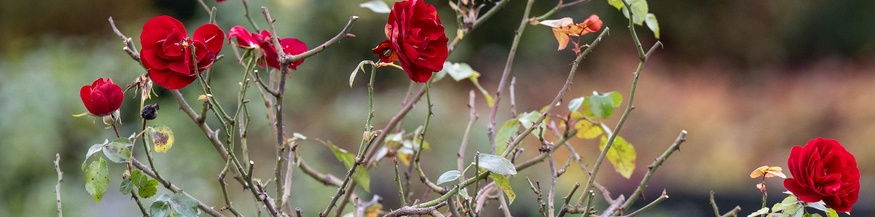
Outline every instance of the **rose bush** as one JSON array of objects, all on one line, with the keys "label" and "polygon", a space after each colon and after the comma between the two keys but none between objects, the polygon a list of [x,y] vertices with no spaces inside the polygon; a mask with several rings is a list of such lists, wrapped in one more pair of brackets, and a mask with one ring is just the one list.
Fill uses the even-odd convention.
[{"label": "rose bush", "polygon": [[123,101],[124,95],[120,86],[112,82],[111,78],[103,79],[105,78],[99,78],[90,85],[83,86],[80,90],[80,97],[88,111],[93,115],[100,116],[108,115],[119,109]]},{"label": "rose bush", "polygon": [[[246,49],[252,49],[258,60],[259,66],[264,67],[265,63],[269,66],[274,68],[279,69],[280,65],[278,53],[276,49],[273,45],[272,37],[271,33],[264,29],[261,33],[250,33],[248,30],[241,26],[234,26],[229,31],[229,44],[232,38],[235,38],[239,47]],[[302,53],[308,50],[306,44],[295,38],[284,38],[279,40],[279,42],[282,47],[284,53],[293,55]],[[295,70],[298,65],[302,64],[304,60],[302,59],[289,65],[289,68]]]},{"label": "rose bush", "polygon": [[788,161],[789,170],[793,177],[784,180],[784,186],[800,200],[806,202],[817,202],[822,200],[829,207],[839,212],[850,212],[852,207],[857,200],[860,188],[860,173],[854,156],[845,149],[837,140],[818,138],[808,142],[804,147],[794,146],[791,151]]},{"label": "rose bush", "polygon": [[384,30],[388,39],[379,44],[372,52],[379,55],[381,61],[388,63],[397,61],[412,80],[420,83],[428,81],[434,72],[441,71],[448,56],[447,38],[434,6],[420,0],[408,0],[394,3]]},{"label": "rose bush", "polygon": [[[205,24],[199,27],[191,38],[187,38],[186,30],[181,22],[169,16],[160,16],[150,19],[145,23],[140,37],[142,49],[140,53],[140,58],[143,65],[147,70],[152,81],[160,86],[172,90],[183,88],[196,79],[195,71],[202,72],[211,66],[222,47],[224,39],[224,32],[217,26],[213,24]],[[194,51],[196,59],[193,58],[192,51]]]}]

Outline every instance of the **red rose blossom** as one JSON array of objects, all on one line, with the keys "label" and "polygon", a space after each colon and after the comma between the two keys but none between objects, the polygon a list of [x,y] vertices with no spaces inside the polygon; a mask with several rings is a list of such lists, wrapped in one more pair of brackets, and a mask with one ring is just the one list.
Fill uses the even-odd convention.
[{"label": "red rose blossom", "polygon": [[105,78],[99,78],[90,85],[83,86],[80,90],[80,97],[88,111],[94,115],[99,116],[108,115],[119,109],[123,101],[124,95],[120,86],[112,82],[111,78],[103,79]]},{"label": "red rose blossom", "polygon": [[817,202],[822,200],[829,207],[839,212],[850,212],[852,207],[857,201],[860,188],[860,173],[854,156],[845,149],[837,140],[818,138],[808,142],[804,147],[794,146],[791,151],[788,161],[789,170],[793,177],[784,180],[784,187],[790,191],[800,200],[806,202]]},{"label": "red rose blossom", "polygon": [[[272,36],[269,32],[265,30],[260,33],[251,33],[242,26],[234,26],[229,31],[229,44],[232,37],[236,37],[236,40],[239,47],[246,49],[255,49],[255,54],[260,66],[264,67],[265,61],[268,66],[278,69],[280,68],[278,53],[273,45]],[[286,54],[295,55],[308,51],[306,44],[295,38],[284,38],[279,40],[279,42]],[[289,68],[295,70],[297,66],[303,63],[303,59],[289,64]]]},{"label": "red rose blossom", "polygon": [[[201,72],[210,67],[221,50],[224,39],[224,32],[217,26],[213,24],[205,24],[199,27],[191,38],[187,38],[186,30],[181,22],[169,16],[159,16],[151,19],[146,22],[140,37],[142,49],[140,53],[140,58],[152,81],[160,86],[172,90],[183,88],[196,79],[195,68],[195,62],[197,66],[197,71]],[[192,61],[192,48],[195,52],[196,60]]]},{"label": "red rose blossom", "polygon": [[385,33],[388,38],[371,51],[379,56],[381,61],[386,63],[398,61],[401,66],[412,80],[420,83],[428,81],[433,73],[441,70],[448,55],[447,38],[434,6],[420,0],[408,0],[399,2],[395,2],[389,16],[385,29]]}]

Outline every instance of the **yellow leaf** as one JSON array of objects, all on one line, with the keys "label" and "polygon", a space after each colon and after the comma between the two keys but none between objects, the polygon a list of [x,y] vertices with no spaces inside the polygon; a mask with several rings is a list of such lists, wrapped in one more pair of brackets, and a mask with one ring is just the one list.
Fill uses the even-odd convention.
[{"label": "yellow leaf", "polygon": [[162,125],[154,125],[147,128],[145,134],[147,143],[151,143],[157,153],[158,152],[164,153],[173,147],[174,139],[173,133],[169,127]]},{"label": "yellow leaf", "polygon": [[401,160],[401,161],[405,166],[409,166],[412,159],[412,155],[399,152],[398,151],[397,158]]},{"label": "yellow leaf", "polygon": [[566,48],[570,40],[570,38],[566,32],[562,31],[562,29],[558,28],[553,28],[552,31],[557,40],[558,44],[558,50],[562,50]]},{"label": "yellow leaf", "polygon": [[83,112],[85,113],[74,114],[71,116],[78,118],[78,117],[82,117],[90,114],[87,112]]},{"label": "yellow leaf", "polygon": [[575,112],[572,112],[570,116],[570,120],[578,120],[583,118],[584,116],[581,112],[577,111],[573,111]]},{"label": "yellow leaf", "polygon": [[[582,121],[578,121],[575,125],[575,128],[578,130],[576,136],[580,138],[588,139],[592,139],[597,137],[603,133],[602,129],[597,125],[585,120],[580,120]],[[579,114],[581,114],[578,112],[574,112]]]},{"label": "yellow leaf", "polygon": [[[635,168],[636,153],[633,146],[621,137],[617,136],[613,144],[609,150],[608,150],[606,155],[608,159],[614,167],[617,172],[625,178],[629,179]],[[602,151],[605,147],[608,139],[606,135],[601,137],[601,140],[599,148]]]},{"label": "yellow leaf", "polygon": [[378,203],[367,208],[365,212],[365,216],[368,217],[375,217],[379,216],[379,213],[382,209],[382,205]]}]

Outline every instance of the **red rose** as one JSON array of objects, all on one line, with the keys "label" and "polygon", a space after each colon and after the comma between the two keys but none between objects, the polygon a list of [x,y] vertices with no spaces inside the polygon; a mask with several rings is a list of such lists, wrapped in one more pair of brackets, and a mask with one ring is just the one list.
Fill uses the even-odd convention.
[{"label": "red rose", "polygon": [[784,179],[784,186],[800,200],[806,202],[817,202],[822,200],[829,207],[839,212],[850,212],[853,204],[857,202],[860,188],[860,173],[854,156],[845,149],[837,140],[818,138],[808,142],[804,147],[794,146],[788,159],[788,166],[793,178]]},{"label": "red rose", "polygon": [[371,51],[379,55],[382,62],[388,63],[397,61],[413,81],[421,83],[429,80],[433,73],[441,70],[448,55],[447,38],[434,6],[420,0],[408,0],[399,2],[395,2],[389,16],[385,29],[387,39]]},{"label": "red rose", "polygon": [[[260,66],[264,67],[265,61],[268,66],[278,69],[280,68],[278,53],[273,45],[272,36],[268,31],[264,30],[261,34],[255,33],[251,33],[242,26],[234,26],[229,31],[229,44],[232,37],[236,37],[236,40],[239,47],[246,49],[255,49],[255,54]],[[307,45],[295,38],[284,38],[279,40],[281,46],[286,54],[296,55],[307,51]],[[303,63],[303,59],[289,65],[289,68],[295,70],[297,66]]]},{"label": "red rose", "polygon": [[[194,67],[197,63],[197,71],[202,72],[212,65],[221,49],[224,38],[224,32],[217,26],[213,24],[204,24],[196,30],[192,38],[187,38],[186,30],[181,22],[169,16],[159,16],[151,19],[146,22],[140,37],[142,49],[140,58],[152,81],[162,87],[172,90],[183,88],[195,80],[196,76]],[[195,52],[196,60],[192,61],[192,48]]]},{"label": "red rose", "polygon": [[119,109],[123,101],[124,95],[120,86],[116,84],[114,84],[110,78],[105,79],[99,78],[90,85],[85,85],[80,90],[80,97],[88,111],[94,115],[98,116],[102,116],[110,114]]}]

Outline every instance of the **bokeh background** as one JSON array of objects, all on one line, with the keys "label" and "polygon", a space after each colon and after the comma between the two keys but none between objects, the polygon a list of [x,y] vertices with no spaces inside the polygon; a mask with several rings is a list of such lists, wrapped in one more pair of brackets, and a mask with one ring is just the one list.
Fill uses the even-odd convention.
[{"label": "bokeh background", "polygon": [[[622,178],[606,165],[598,180],[609,188],[614,196],[631,193],[650,163],[670,144],[681,130],[689,131],[688,141],[668,160],[649,184],[647,202],[665,189],[671,197],[647,216],[710,216],[708,193],[715,190],[722,212],[740,204],[743,216],[758,209],[761,196],[748,174],[759,165],[784,166],[791,147],[817,137],[837,138],[857,158],[862,176],[860,198],[854,209],[854,216],[871,216],[875,210],[875,147],[875,27],[875,1],[858,0],[836,1],[751,0],[729,1],[676,1],[650,0],[650,11],[658,16],[665,46],[654,54],[641,78],[635,109],[621,135],[634,144],[638,155],[637,169],[630,180]],[[122,42],[112,31],[106,19],[112,15],[122,32],[137,41],[143,24],[150,17],[165,14],[181,19],[190,31],[207,20],[207,14],[196,1],[156,0],[114,1],[110,0],[0,1],[0,172],[0,216],[54,216],[56,175],[52,166],[55,153],[60,153],[64,178],[62,190],[64,212],[69,216],[137,216],[135,203],[117,191],[123,166],[110,164],[111,183],[103,201],[96,205],[85,190],[81,165],[88,147],[114,136],[93,118],[74,118],[70,115],[85,112],[77,91],[98,77],[109,77],[121,85],[132,81],[145,71],[122,51]],[[285,106],[287,129],[355,150],[367,112],[365,77],[360,75],[352,89],[348,85],[349,74],[361,60],[378,58],[369,51],[384,39],[383,26],[387,17],[357,6],[365,0],[345,1],[299,0],[266,1],[252,0],[250,12],[264,29],[260,6],[268,6],[277,20],[277,30],[282,37],[296,37],[312,46],[333,37],[353,14],[362,18],[351,31],[358,37],[345,40],[300,65],[287,86]],[[216,176],[224,165],[186,115],[179,111],[168,91],[156,88],[159,97],[149,102],[162,104],[158,123],[172,127],[177,138],[172,151],[155,155],[158,170],[186,191],[216,207],[223,205]],[[603,0],[593,0],[553,15],[581,20],[595,12],[613,31],[582,64],[566,100],[595,92],[618,91],[627,96],[637,58],[622,15]],[[563,83],[574,53],[558,50],[549,28],[529,25],[523,36],[514,67],[517,110],[535,111],[548,103]],[[422,156],[426,172],[434,179],[446,170],[455,169],[455,155],[465,127],[467,92],[475,88],[469,83],[444,80],[432,87],[435,115],[427,136],[433,149]],[[487,90],[495,91],[515,29],[521,18],[524,1],[513,1],[484,25],[466,36],[449,60],[468,63],[481,73],[480,80]],[[383,68],[377,73],[375,126],[383,126],[398,109],[410,82],[402,72]],[[311,216],[323,209],[335,188],[326,187],[295,170],[292,204]],[[254,104],[250,141],[256,165],[272,165],[274,148],[263,108]],[[523,177],[546,182],[543,163],[510,179],[518,195],[511,211],[520,216],[537,215],[537,205]],[[225,59],[218,61],[213,88],[220,99],[233,99],[242,67],[233,61],[232,45],[224,48]],[[326,147],[312,141],[302,143],[303,158],[319,170],[341,176],[344,170]],[[372,171],[372,193],[382,195],[387,207],[398,207],[391,166],[385,162]],[[218,7],[218,25],[226,30],[235,25],[248,26],[239,0],[206,3]],[[477,111],[481,118],[475,123],[469,154],[489,151],[485,126],[489,112],[482,97],[477,97]],[[137,130],[137,102],[130,91],[121,110],[124,125],[119,130],[127,136]],[[558,181],[557,195],[564,195],[575,182],[585,182],[584,176],[574,167]],[[571,142],[587,162],[594,162],[598,143],[574,138]],[[252,196],[232,183],[235,206],[249,213],[254,212]],[[436,5],[451,38],[456,23],[446,1],[427,1]],[[410,132],[425,121],[424,105],[416,106],[402,126]],[[771,204],[780,200],[783,188],[780,180],[767,180]],[[537,1],[532,14],[543,14],[558,1]],[[503,98],[498,120],[510,119],[508,99]],[[646,28],[638,28],[646,46],[656,41]],[[182,91],[188,100],[195,100],[201,89],[188,87]],[[256,169],[256,175],[265,179],[273,176],[269,166]],[[524,146],[532,157],[537,142],[530,138]],[[559,152],[556,161],[562,163],[567,153]],[[493,204],[486,214],[498,215]]]}]

